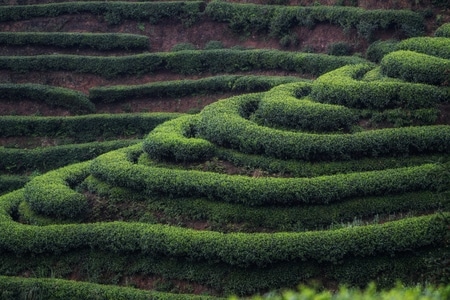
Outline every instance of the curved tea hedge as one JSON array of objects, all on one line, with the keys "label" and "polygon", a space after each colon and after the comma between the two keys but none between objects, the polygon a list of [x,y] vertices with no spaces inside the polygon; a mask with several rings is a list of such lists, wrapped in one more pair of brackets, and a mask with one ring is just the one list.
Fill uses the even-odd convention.
[{"label": "curved tea hedge", "polygon": [[20,73],[34,71],[68,71],[94,74],[108,78],[112,78],[122,75],[139,75],[167,69],[174,73],[185,74],[199,74],[203,72],[220,73],[254,70],[266,70],[277,69],[319,75],[345,65],[363,63],[364,59],[354,56],[332,56],[323,54],[305,53],[299,53],[275,50],[246,50],[219,49],[207,51],[191,50],[161,53],[145,53],[133,55],[111,57],[85,56],[64,54],[52,55],[20,56],[0,56],[0,69],[9,70]]},{"label": "curved tea hedge", "polygon": [[210,296],[184,295],[150,291],[145,291],[133,288],[124,288],[111,285],[106,286],[104,285],[58,279],[11,277],[5,276],[1,276],[0,284],[0,288],[5,299],[10,299],[19,298],[23,295],[30,295],[30,297],[39,297],[51,300],[64,299],[121,299],[169,300],[173,299],[180,300],[196,300],[223,299],[218,297]]},{"label": "curved tea hedge", "polygon": [[[393,81],[369,81],[359,80],[357,79],[374,67],[370,65],[356,65],[352,66],[346,66],[320,76],[314,83],[311,93],[311,97],[320,102],[344,105],[348,107],[359,108],[385,109],[396,107],[405,107],[411,109],[432,107],[437,103],[442,102],[447,99],[447,95],[445,91],[430,85]],[[401,60],[408,60],[403,56],[404,52],[398,52],[398,55],[391,53],[384,57],[381,64],[383,72],[390,76],[396,75],[392,72],[403,72],[396,68],[401,64]],[[439,68],[436,74],[441,77],[445,63],[444,66]],[[431,78],[426,83],[434,83]],[[421,65],[423,69],[428,61]],[[390,72],[389,65],[394,71]],[[390,62],[395,61],[395,66]],[[412,55],[412,51],[407,53]],[[421,75],[416,73],[417,77]],[[410,65],[408,65],[408,73]]]},{"label": "curved tea hedge", "polygon": [[158,125],[167,121],[181,116],[183,114],[177,113],[136,113],[134,114],[126,113],[120,114],[92,114],[80,116],[54,117],[24,116],[0,116],[0,134],[2,137],[27,136],[40,136],[55,137],[62,136],[75,139],[77,141],[92,141],[101,137],[107,138],[108,137],[121,135],[126,136],[146,134]]},{"label": "curved tea hedge", "polygon": [[446,23],[442,25],[435,31],[435,36],[438,37],[450,37],[450,23]]},{"label": "curved tea hedge", "polygon": [[102,15],[109,24],[118,24],[125,20],[129,19],[139,21],[147,21],[153,24],[160,22],[163,19],[171,18],[182,22],[187,25],[191,25],[197,21],[204,2],[197,1],[149,2],[112,2],[108,3],[96,1],[91,1],[87,2],[78,2],[52,3],[36,5],[22,5],[4,6],[0,11],[0,22],[11,21],[26,20],[39,17],[54,17],[66,14],[90,13],[96,15]]},{"label": "curved tea hedge", "polygon": [[397,50],[407,50],[420,53],[438,57],[446,59],[450,59],[450,51],[449,46],[450,42],[450,38],[444,37],[418,37],[414,38],[410,38],[400,42],[396,45]]},{"label": "curved tea hedge", "polygon": [[391,77],[396,77],[408,81],[424,83],[436,85],[447,85],[450,79],[450,74],[448,71],[450,68],[450,59],[446,59],[410,51],[399,50],[388,54],[381,60],[381,68],[383,73]]},{"label": "curved tea hedge", "polygon": [[102,87],[95,87],[89,90],[89,97],[94,103],[101,102],[107,103],[130,99],[148,97],[154,98],[167,97],[180,97],[197,93],[220,92],[230,91],[249,92],[268,90],[273,87],[281,84],[304,80],[300,78],[285,76],[259,76],[251,75],[247,76],[241,75],[223,75],[221,76],[209,77],[196,80],[184,80],[157,82],[139,85],[126,85]]},{"label": "curved tea hedge", "polygon": [[95,105],[89,100],[87,96],[80,92],[73,90],[60,87],[28,83],[21,84],[1,83],[0,86],[0,98],[8,100],[27,100],[42,101],[49,105],[64,107],[75,112],[83,111],[86,112],[95,112]]},{"label": "curved tea hedge", "polygon": [[[253,92],[214,102],[195,115],[149,114],[92,115],[69,117],[0,117],[0,135],[4,137],[62,137],[78,143],[120,135],[145,139],[109,141],[31,149],[0,148],[0,171],[7,174],[22,169],[29,175],[19,189],[0,195],[0,298],[86,298],[212,299],[233,294],[247,296],[318,280],[325,285],[336,283],[365,287],[371,281],[388,288],[398,279],[408,284],[448,281],[448,267],[450,164],[450,128],[440,110],[448,100],[446,72],[446,40],[417,38],[374,50],[382,62],[380,67],[359,57],[339,56],[271,50],[241,50],[231,49],[189,50],[110,57],[68,55],[0,56],[0,68],[13,77],[29,71],[49,72],[58,71],[89,73],[109,78],[147,74],[162,70],[183,75],[196,75],[271,70],[295,72],[319,77],[314,80],[286,77],[231,75],[129,86],[93,87],[88,96],[55,88],[54,99],[74,97],[70,106],[98,103],[113,103],[133,98],[176,97],[207,91]],[[103,17],[111,30],[125,19],[153,24],[169,18],[189,26],[204,16],[229,23],[234,32],[269,32],[272,37],[286,39],[295,25],[312,27],[321,22],[330,22],[370,40],[377,29],[393,29],[402,35],[413,36],[424,30],[424,18],[416,12],[397,10],[364,10],[350,7],[245,5],[222,2],[77,2],[5,6],[0,9],[0,21],[88,13]],[[399,74],[424,72],[425,67],[419,63],[407,68],[397,53],[411,53],[425,62],[438,61],[439,68],[431,68],[428,85]],[[26,98],[50,99],[53,94],[37,95],[53,88],[41,85]],[[180,294],[141,291],[144,286]],[[26,92],[15,90],[6,98],[22,97]],[[93,34],[86,44],[96,48]],[[194,296],[189,293],[209,293],[215,296]],[[0,183],[9,181],[12,177],[1,175]],[[55,277],[20,279],[16,276]],[[380,128],[368,123],[379,119]],[[57,45],[74,45],[69,39]],[[75,277],[79,282],[62,280]],[[68,38],[56,33],[51,37]],[[38,33],[25,38],[37,39]],[[136,287],[114,287],[110,284]]]},{"label": "curved tea hedge", "polygon": [[49,46],[63,48],[70,48],[74,47],[79,48],[90,48],[105,51],[103,50],[121,49],[125,50],[134,49],[144,50],[149,48],[149,38],[143,35],[116,33],[73,33],[51,32],[0,32],[0,45],[17,46],[30,45]]},{"label": "curved tea hedge", "polygon": [[219,1],[213,1],[208,4],[205,11],[213,20],[229,23],[230,28],[237,32],[242,32],[263,31],[280,38],[289,33],[292,27],[297,26],[304,26],[312,28],[317,24],[321,22],[325,22],[335,24],[340,26],[347,32],[352,29],[356,29],[359,35],[368,40],[372,39],[373,33],[377,29],[397,28],[408,36],[419,36],[424,30],[424,21],[422,16],[414,12],[407,10],[367,10],[353,7],[333,6],[278,6],[247,4],[231,3]]}]

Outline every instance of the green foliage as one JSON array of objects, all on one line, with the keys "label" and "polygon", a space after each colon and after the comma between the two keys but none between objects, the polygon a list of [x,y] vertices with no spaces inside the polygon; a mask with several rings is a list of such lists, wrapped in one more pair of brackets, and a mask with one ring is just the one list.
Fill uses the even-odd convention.
[{"label": "green foliage", "polygon": [[175,2],[100,2],[79,2],[53,3],[38,5],[15,5],[3,7],[0,13],[0,22],[26,20],[39,17],[54,17],[66,14],[90,13],[96,15],[104,15],[105,21],[112,25],[120,24],[124,20],[146,21],[155,24],[165,19],[174,19],[182,22],[187,26],[194,24],[199,18],[203,2],[197,1]]},{"label": "green foliage", "polygon": [[172,51],[174,52],[186,50],[196,50],[196,46],[191,43],[180,43],[175,45],[174,45],[171,50]]},{"label": "green foliage", "polygon": [[75,112],[91,112],[95,111],[95,106],[83,93],[73,90],[65,88],[30,83],[20,84],[13,84],[5,83],[0,85],[0,98],[10,100],[28,100],[41,101],[51,106],[58,107],[63,107]]},{"label": "green foliage", "polygon": [[12,45],[16,46],[31,45],[48,46],[64,48],[90,48],[103,51],[107,50],[120,49],[124,50],[135,49],[145,50],[149,48],[149,40],[147,36],[142,35],[115,33],[73,33],[51,32],[0,32],[0,44],[5,45]]},{"label": "green foliage", "polygon": [[[357,108],[384,109],[398,107],[413,109],[434,107],[436,103],[443,102],[448,98],[444,90],[429,85],[395,81],[379,80],[369,81],[359,80],[364,74],[373,69],[373,65],[360,65],[346,66],[325,74],[314,81],[311,94],[312,98],[317,101],[327,103],[344,105],[348,107]],[[388,54],[383,58],[381,71],[389,76],[394,76],[396,71],[401,72],[402,69],[398,69],[403,59],[403,51]],[[428,72],[439,74],[434,69]],[[424,67],[429,60],[420,66]]]},{"label": "green foliage", "polygon": [[156,126],[164,122],[181,116],[181,114],[175,113],[143,113],[131,114],[92,114],[81,116],[53,117],[17,116],[2,116],[0,119],[0,136],[6,137],[29,136],[34,136],[51,137],[55,138],[60,137],[70,138],[74,142],[89,142],[98,140],[100,138],[108,138],[120,136],[130,136],[137,135],[141,137],[145,135]]},{"label": "green foliage", "polygon": [[[359,300],[383,300],[387,299],[396,300],[437,300],[444,299],[450,296],[450,286],[424,286],[406,287],[399,285],[392,289],[379,291],[374,284],[370,284],[365,290],[351,289],[341,286],[338,291],[332,293],[329,291],[321,291],[305,286],[300,286],[298,291],[290,290],[284,291],[280,293],[272,293],[262,296],[255,296],[250,299],[257,300],[313,300],[317,299],[326,300],[346,300],[350,299]],[[231,300],[236,300],[238,299],[232,296]]]},{"label": "green foliage", "polygon": [[210,50],[219,49],[223,49],[224,47],[223,43],[220,41],[212,40],[208,42],[207,42],[204,47],[204,50]]},{"label": "green foliage", "polygon": [[[406,81],[417,82],[435,85],[448,85],[450,81],[450,59],[440,58],[433,56],[405,50],[400,50],[387,54],[381,61],[381,71],[388,76],[399,78]],[[450,95],[446,95],[447,102]]]},{"label": "green foliage", "polygon": [[29,278],[1,276],[0,285],[1,295],[2,299],[20,299],[26,295],[27,299],[30,297],[50,300],[69,299],[73,300],[82,299],[90,300],[107,299],[138,299],[178,300],[212,300],[221,298],[210,296],[200,296],[184,294],[174,294],[152,291],[146,291],[128,287],[120,287],[113,285],[103,285],[83,282],[79,282],[59,279]]},{"label": "green foliage", "polygon": [[195,132],[193,132],[197,117],[187,115],[165,123],[155,128],[144,140],[143,145],[143,149],[152,159],[178,161],[184,162],[191,161],[203,161],[213,156],[215,149],[214,145],[207,141],[199,138],[195,138]]},{"label": "green foliage", "polygon": [[352,52],[352,46],[345,42],[337,42],[329,45],[328,44],[327,50],[327,54],[332,55],[339,56],[343,56],[350,55]]},{"label": "green foliage", "polygon": [[[245,176],[235,176],[206,172],[177,170],[140,165],[134,165],[125,158],[126,152],[122,150],[105,154],[95,159],[91,167],[93,175],[108,182],[109,184],[144,191],[149,194],[168,195],[175,197],[200,196],[232,203],[239,203],[251,206],[270,204],[284,204],[289,205],[305,203],[323,204],[340,201],[344,199],[358,196],[381,195],[388,193],[401,193],[409,191],[428,190],[437,190],[439,185],[436,181],[436,175],[448,167],[431,164],[425,164],[420,166],[367,172],[340,174],[310,178],[260,178],[256,179]],[[177,147],[187,147],[186,153],[191,154],[199,142],[195,139],[193,144],[187,146],[178,142]],[[198,154],[204,153],[198,150]]]},{"label": "green foliage", "polygon": [[[260,126],[244,118],[245,114],[245,108],[259,103],[260,95],[241,95],[211,104],[202,110],[197,128],[200,136],[217,145],[239,150],[244,153],[255,154],[261,154],[282,159],[300,159],[312,161],[347,159],[355,159],[365,157],[371,157],[415,154],[427,152],[432,153],[446,152],[450,144],[446,131],[450,130],[448,126],[429,126],[376,130],[343,135],[339,134],[313,134],[285,131]],[[353,90],[356,96],[360,97],[358,90]],[[316,83],[320,78],[313,83],[313,92]],[[383,101],[390,98],[384,97]],[[327,81],[328,85],[333,82]],[[348,91],[343,87],[344,92]],[[392,89],[396,93],[400,92]],[[335,94],[330,93],[330,97]],[[380,87],[384,86],[380,83]]]},{"label": "green foliage", "polygon": [[424,30],[424,20],[420,14],[406,10],[365,10],[360,8],[336,6],[275,6],[248,4],[240,4],[218,1],[213,1],[208,4],[206,8],[206,12],[213,20],[221,22],[227,22],[232,30],[239,33],[262,32],[266,32],[275,37],[282,38],[290,33],[291,28],[295,26],[305,26],[312,29],[316,24],[323,22],[327,22],[341,26],[347,32],[351,29],[356,29],[359,35],[368,40],[372,40],[373,32],[377,29],[399,28],[402,32],[408,36],[419,36]]},{"label": "green foliage", "polygon": [[450,38],[450,23],[446,23],[442,25],[436,30],[434,35],[437,37],[445,37]]},{"label": "green foliage", "polygon": [[161,53],[148,53],[133,55],[113,57],[66,55],[7,56],[0,57],[0,69],[10,70],[16,72],[43,71],[68,71],[94,74],[108,78],[113,78],[123,75],[139,75],[166,69],[176,73],[185,74],[198,74],[203,72],[220,73],[228,73],[240,71],[278,69],[319,75],[345,65],[365,62],[363,58],[353,57],[337,57],[321,54],[284,52],[276,50],[248,50],[218,49],[219,50],[199,51],[190,50]]},{"label": "green foliage", "polygon": [[144,98],[181,97],[193,94],[201,93],[222,92],[234,91],[247,92],[264,91],[284,83],[293,82],[301,80],[300,78],[284,76],[228,75],[221,75],[223,76],[207,77],[195,80],[183,80],[156,82],[140,85],[126,85],[90,88],[89,97],[94,103],[101,102],[107,103],[138,98]]},{"label": "green foliage", "polygon": [[397,44],[397,50],[407,50],[420,53],[438,57],[446,59],[450,59],[450,38],[444,37],[418,37],[414,38],[410,38],[402,41]]},{"label": "green foliage", "polygon": [[370,61],[375,63],[379,63],[384,56],[389,53],[397,50],[397,45],[398,41],[393,40],[381,41],[381,40],[373,43],[367,48],[366,53],[366,58]]},{"label": "green foliage", "polygon": [[302,86],[297,83],[288,85],[281,85],[264,94],[253,117],[262,125],[269,126],[279,126],[294,129],[300,129],[308,131],[320,132],[339,131],[348,131],[350,127],[356,123],[357,117],[353,111],[343,106],[320,104],[306,97],[299,100],[295,97],[298,90],[311,90],[312,83],[306,83]]},{"label": "green foliage", "polygon": [[31,149],[22,149],[0,148],[0,154],[2,158],[0,161],[0,170],[4,172],[12,172],[14,173],[26,171],[46,171],[74,163],[94,158],[99,155],[106,152],[137,143],[137,140],[115,140],[117,141],[97,142],[47,147],[43,147]]},{"label": "green foliage", "polygon": [[24,189],[24,197],[32,210],[47,216],[53,216],[60,219],[76,219],[81,217],[86,211],[88,207],[88,203],[85,196],[73,190],[70,186],[73,186],[80,182],[87,176],[90,162],[83,162],[85,163],[76,164],[50,172],[40,176],[35,177],[31,181],[27,183]]},{"label": "green foliage", "polygon": [[10,175],[0,175],[0,195],[20,188],[24,186],[28,181],[30,179],[26,176]]}]

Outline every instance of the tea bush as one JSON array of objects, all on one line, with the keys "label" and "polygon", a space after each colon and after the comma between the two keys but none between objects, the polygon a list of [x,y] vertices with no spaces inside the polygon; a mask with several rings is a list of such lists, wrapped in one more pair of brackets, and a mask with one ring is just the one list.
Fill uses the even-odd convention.
[{"label": "tea bush", "polygon": [[317,132],[341,131],[348,131],[350,127],[356,123],[357,117],[355,113],[348,108],[342,106],[317,103],[307,97],[298,99],[295,96],[296,91],[302,88],[311,90],[312,83],[304,83],[304,87],[299,87],[298,83],[290,85],[281,85],[264,94],[253,117],[261,124],[267,126],[280,126],[292,129],[298,129]]},{"label": "tea bush", "polygon": [[284,76],[228,75],[210,77],[194,80],[184,80],[157,82],[140,85],[126,85],[102,87],[94,87],[89,90],[89,97],[94,103],[101,102],[106,103],[147,97],[151,98],[174,97],[181,97],[197,93],[220,92],[236,91],[243,92],[248,92],[263,91],[284,83],[299,81],[303,79],[295,77]]},{"label": "tea bush", "polygon": [[88,175],[90,161],[78,164],[74,164],[70,166],[56,170],[34,178],[25,185],[24,192],[25,199],[33,211],[48,216],[53,216],[60,219],[76,219],[81,217],[86,211],[88,207],[88,203],[86,197],[70,188],[70,186],[80,182]]},{"label": "tea bush", "polygon": [[[381,71],[388,76],[399,78],[406,81],[416,82],[437,85],[444,85],[448,84],[450,77],[449,68],[450,70],[450,60],[406,50],[401,50],[387,54],[381,61]],[[449,95],[446,95],[446,99],[448,100]]]},{"label": "tea bush", "polygon": [[149,48],[149,38],[143,35],[114,33],[73,33],[51,32],[0,32],[0,44],[17,46],[30,45],[49,46],[61,48],[90,48],[103,51],[107,50],[120,49],[124,50],[135,49],[144,50]]},{"label": "tea bush", "polygon": [[446,23],[442,25],[435,31],[435,36],[438,37],[450,37],[450,23]]},{"label": "tea bush", "polygon": [[60,137],[70,138],[77,142],[87,142],[94,141],[101,137],[106,138],[114,136],[132,136],[137,135],[141,137],[148,134],[148,132],[163,122],[176,118],[182,115],[178,113],[139,113],[133,114],[127,113],[125,114],[92,114],[80,116],[52,117],[24,116],[2,116],[0,119],[0,135],[4,137],[33,136]]},{"label": "tea bush", "polygon": [[41,101],[51,106],[58,107],[63,107],[75,112],[95,112],[95,105],[82,93],[77,91],[65,88],[29,83],[20,84],[2,83],[0,86],[0,99],[15,100],[28,100]]},{"label": "tea bush", "polygon": [[397,50],[407,50],[420,53],[438,57],[446,59],[450,59],[450,38],[444,37],[418,37],[406,39],[400,42],[396,46]]},{"label": "tea bush", "polygon": [[[314,83],[312,88],[311,97],[315,100],[320,102],[343,105],[348,107],[359,108],[382,109],[401,107],[412,109],[434,107],[438,102],[443,102],[447,99],[447,95],[445,91],[436,87],[424,84],[410,83],[406,82],[379,80],[371,81],[357,80],[374,67],[370,65],[355,65],[353,66],[346,66],[320,76]],[[411,68],[410,60],[403,58],[403,51],[388,54],[383,59],[381,64],[382,68],[382,72],[389,76],[395,76],[394,72],[408,72]],[[430,59],[425,61],[421,68],[425,71],[424,66],[428,65],[427,71],[442,77],[442,74],[434,70],[430,70],[428,63],[434,60]],[[402,69],[399,69],[402,60],[406,60],[407,65]],[[426,83],[431,83],[432,78]],[[438,68],[442,71],[442,65]]]}]

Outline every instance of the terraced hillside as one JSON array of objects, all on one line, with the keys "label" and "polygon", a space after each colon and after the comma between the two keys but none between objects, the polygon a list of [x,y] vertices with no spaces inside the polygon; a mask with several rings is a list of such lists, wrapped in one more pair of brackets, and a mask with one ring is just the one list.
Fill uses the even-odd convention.
[{"label": "terraced hillside", "polygon": [[397,280],[409,285],[420,283],[449,284],[449,175],[450,124],[449,113],[450,30],[446,1],[404,1],[384,7],[377,1],[346,1],[315,3],[241,3],[221,1],[154,2],[150,1],[46,1],[4,1],[0,7],[0,133],[2,145],[0,149],[0,294],[2,299],[33,298],[58,299],[215,299],[233,294],[245,296],[309,283],[332,290],[343,284],[362,288],[372,281],[381,287],[393,286]]}]

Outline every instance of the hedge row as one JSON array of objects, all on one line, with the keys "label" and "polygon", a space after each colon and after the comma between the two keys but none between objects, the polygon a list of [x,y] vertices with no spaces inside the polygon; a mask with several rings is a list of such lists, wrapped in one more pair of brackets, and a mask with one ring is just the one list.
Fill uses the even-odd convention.
[{"label": "hedge row", "polygon": [[[6,269],[6,274],[10,276],[18,276],[25,269],[57,278],[67,278],[70,274],[70,267],[76,268],[80,277],[91,282],[117,285],[117,277],[121,276],[130,277],[146,275],[151,276],[157,274],[166,280],[162,282],[171,284],[173,280],[183,280],[212,288],[216,292],[222,295],[250,295],[264,291],[297,286],[301,282],[307,282],[323,273],[327,274],[328,279],[352,286],[365,286],[372,281],[376,281],[380,288],[386,288],[391,287],[399,280],[406,284],[416,284],[419,274],[424,274],[433,268],[427,264],[427,259],[436,254],[436,250],[430,251],[417,251],[413,254],[409,253],[398,254],[393,257],[384,256],[347,259],[339,264],[320,264],[310,261],[303,262],[293,261],[285,263],[280,263],[264,268],[246,268],[232,267],[221,263],[207,262],[190,262],[186,260],[151,256],[134,253],[117,253],[83,250],[77,250],[55,256],[49,256],[44,254],[31,256],[10,254],[0,256],[0,272]],[[423,279],[432,277],[427,274]],[[70,266],[68,271],[64,266]]]},{"label": "hedge row", "polygon": [[[0,5],[25,5],[46,4],[53,3],[70,2],[79,2],[79,0],[1,0]],[[108,0],[108,2],[116,2],[114,1],[121,2],[147,2],[160,1],[158,0],[138,0],[140,1],[132,0]],[[86,0],[82,2],[100,2],[97,0]],[[195,0],[184,0],[187,1],[197,1]],[[169,0],[172,1],[174,0]]]},{"label": "hedge row", "polygon": [[220,92],[230,91],[251,92],[268,90],[278,85],[302,80],[301,78],[284,76],[261,76],[251,75],[247,76],[241,75],[224,75],[193,80],[184,80],[157,82],[139,85],[124,85],[104,87],[94,87],[89,90],[89,98],[94,102],[101,102],[106,103],[115,102],[127,99],[150,97],[154,98],[171,97],[181,97],[197,93]]},{"label": "hedge row", "polygon": [[88,202],[85,196],[73,190],[70,186],[75,186],[87,177],[90,163],[88,162],[70,165],[69,167],[61,168],[36,177],[26,184],[24,191],[24,196],[25,200],[33,211],[48,216],[52,216],[61,219],[76,219],[81,217],[88,209]]},{"label": "hedge row", "polygon": [[249,206],[255,206],[269,204],[297,205],[302,203],[321,204],[341,201],[347,198],[362,196],[371,196],[402,193],[423,190],[438,190],[448,178],[443,175],[447,165],[428,164],[412,167],[333,175],[310,178],[275,178],[267,177],[255,178],[189,170],[177,170],[133,164],[127,159],[127,152],[132,150],[125,149],[104,154],[94,159],[91,168],[92,175],[109,183],[109,184],[141,191],[150,195],[154,194],[175,197],[203,197],[231,203],[239,203]]},{"label": "hedge row", "polygon": [[0,44],[10,46],[36,45],[41,46],[48,46],[64,48],[70,48],[74,47],[81,48],[90,48],[103,51],[105,50],[122,49],[126,50],[133,49],[139,49],[144,50],[149,48],[149,38],[144,35],[131,34],[113,33],[73,33],[51,32],[0,32]]},{"label": "hedge row", "polygon": [[[417,82],[435,85],[449,85],[450,79],[450,59],[439,58],[434,56],[414,52],[412,51],[400,50],[388,54],[384,56],[381,62],[381,71],[388,76],[399,78],[406,81]],[[448,94],[445,99],[448,101],[450,96]]]},{"label": "hedge row", "polygon": [[45,85],[28,83],[20,84],[1,83],[0,86],[0,99],[13,100],[11,101],[24,100],[28,100],[41,101],[51,106],[63,107],[75,112],[83,112],[87,113],[95,111],[95,106],[83,93],[70,89]]},{"label": "hedge row", "polygon": [[[163,214],[165,222],[176,222],[207,221],[215,231],[229,231],[236,224],[248,231],[260,231],[264,229],[283,231],[301,231],[322,229],[330,227],[344,227],[356,221],[364,222],[360,220],[371,218],[367,223],[376,222],[377,218],[399,213],[416,212],[428,212],[439,209],[448,210],[450,206],[450,200],[442,198],[439,194],[428,192],[407,193],[402,195],[359,198],[355,198],[341,203],[329,204],[325,206],[321,205],[313,205],[289,207],[277,206],[249,207],[244,205],[219,202],[202,198],[188,198],[174,199],[163,197],[157,198],[153,197],[151,201],[141,195],[142,193],[127,189],[120,191],[116,188],[91,176],[83,183],[88,191],[101,197],[105,197],[119,204],[131,198],[147,202],[147,214]],[[45,224],[50,223],[45,220],[36,224]]]},{"label": "hedge row", "polygon": [[406,156],[408,157],[388,157],[364,158],[356,160],[325,162],[311,162],[299,160],[283,160],[270,157],[242,153],[234,150],[223,148],[218,148],[215,154],[218,158],[232,163],[238,166],[247,167],[253,169],[260,169],[272,173],[288,174],[294,177],[311,177],[341,173],[359,172],[379,170],[404,167],[415,166],[431,162],[448,161],[450,156],[436,155]]},{"label": "hedge row", "polygon": [[[40,226],[23,225],[12,221],[3,221],[0,233],[0,251],[4,253],[27,254],[52,253],[56,254],[77,249],[87,248],[118,253],[141,253],[149,255],[164,255],[170,257],[183,257],[189,260],[220,262],[234,266],[244,267],[252,265],[259,266],[285,261],[306,260],[321,262],[339,262],[345,257],[370,257],[386,254],[393,254],[432,245],[437,246],[441,244],[447,231],[447,225],[444,218],[449,218],[447,213],[399,220],[382,224],[340,229],[330,231],[269,233],[234,233],[226,234],[210,231],[200,231],[157,224],[130,223],[118,222]],[[6,212],[2,211],[0,217],[3,220],[11,216],[5,216]],[[6,201],[3,195],[0,202]],[[12,209],[6,205],[6,209]]]},{"label": "hedge row", "polygon": [[152,159],[163,160],[187,162],[192,161],[203,161],[213,156],[215,149],[214,145],[203,139],[195,138],[193,130],[197,117],[195,116],[185,116],[167,122],[157,127],[148,134],[143,143],[143,149]]},{"label": "hedge row", "polygon": [[0,170],[13,173],[21,171],[46,171],[74,163],[86,160],[91,159],[103,153],[137,143],[137,140],[114,140],[116,141],[97,142],[46,147],[31,149],[22,149],[0,148],[0,155],[2,158],[0,161]]},{"label": "hedge row", "polygon": [[0,287],[2,299],[24,299],[30,297],[34,299],[43,299],[54,300],[67,299],[76,300],[80,299],[93,300],[105,299],[125,300],[129,299],[156,300],[209,300],[222,299],[214,296],[206,296],[182,294],[175,294],[152,291],[140,290],[135,288],[125,287],[121,287],[114,285],[103,285],[91,283],[68,280],[45,278],[28,278],[18,277],[0,276]]},{"label": "hedge row", "polygon": [[379,29],[398,28],[404,34],[408,36],[417,36],[422,34],[424,30],[424,19],[420,14],[407,10],[367,10],[359,8],[334,6],[273,6],[249,4],[240,4],[218,1],[213,1],[208,4],[205,11],[213,20],[221,22],[228,22],[231,29],[237,32],[242,32],[263,31],[280,38],[289,34],[292,27],[299,26],[305,26],[312,29],[316,24],[324,22],[334,24],[342,27],[344,31],[348,32],[353,29],[356,29],[359,35],[368,40],[372,39],[375,30]]},{"label": "hedge row", "polygon": [[178,113],[139,113],[135,114],[93,114],[81,116],[55,117],[15,116],[0,116],[0,137],[25,136],[69,137],[75,139],[76,142],[80,142],[94,141],[101,137],[106,138],[110,137],[140,135],[141,136],[145,135],[158,125],[167,121],[182,116]]},{"label": "hedge row", "polygon": [[389,124],[394,127],[416,126],[427,125],[431,125],[436,124],[436,122],[441,113],[438,107],[433,108],[417,109],[410,110],[401,108],[385,110],[385,111],[364,110],[360,113],[362,117],[369,118],[369,125],[374,125],[375,128],[380,124]]},{"label": "hedge row", "polygon": [[397,45],[399,41],[393,40],[379,40],[369,45],[369,47],[367,48],[365,56],[370,61],[378,64],[385,55],[391,52],[393,52],[397,50]]},{"label": "hedge row", "polygon": [[450,37],[450,23],[446,23],[442,25],[435,31],[435,36],[438,37]]},{"label": "hedge row", "polygon": [[41,17],[55,17],[66,14],[71,14],[90,13],[96,15],[103,15],[107,24],[119,24],[124,20],[148,21],[154,25],[164,19],[174,19],[182,22],[186,25],[191,25],[199,19],[204,2],[200,1],[146,2],[93,2],[80,2],[54,3],[38,5],[24,5],[4,6],[0,11],[0,22],[24,20]]},{"label": "hedge row", "polygon": [[[447,93],[443,90],[437,87],[421,84],[394,81],[380,80],[371,81],[357,80],[365,73],[373,69],[372,65],[362,65],[346,66],[325,74],[314,81],[312,88],[311,97],[315,100],[320,102],[343,105],[348,107],[357,108],[384,109],[402,107],[410,109],[425,108],[433,107],[437,103],[447,101]],[[392,53],[384,57],[382,63],[382,70],[386,75],[391,76],[400,66],[401,62],[399,57],[402,57],[403,51],[400,51],[394,58]],[[428,61],[426,62],[428,74],[435,71],[429,71]],[[401,68],[398,72],[402,72]]]},{"label": "hedge row", "polygon": [[356,122],[358,118],[357,114],[352,110],[343,106],[325,104],[314,102],[310,98],[306,97],[299,100],[296,96],[296,92],[301,89],[305,93],[312,88],[312,83],[303,83],[301,84],[295,83],[288,85],[282,85],[275,88],[264,94],[253,116],[257,122],[262,125],[271,127],[276,126],[284,128],[310,131],[317,132],[348,131]]},{"label": "hedge row", "polygon": [[[253,296],[252,300],[297,300],[301,299],[344,300],[350,299],[359,300],[379,300],[383,299],[398,300],[408,299],[423,300],[438,300],[450,297],[450,285],[432,286],[424,286],[406,287],[399,285],[389,290],[377,291],[375,284],[370,284],[366,290],[349,289],[346,287],[341,286],[338,291],[332,293],[329,291],[321,291],[304,286],[300,287],[298,291],[290,290],[273,295],[273,294],[260,297]],[[233,300],[237,300],[237,298],[232,298]]]},{"label": "hedge row", "polygon": [[22,72],[39,71],[43,72],[52,71],[66,71],[95,74],[107,78],[111,78],[123,75],[137,75],[154,72],[160,70],[168,70],[175,73],[186,74],[198,74],[206,72],[217,73],[228,73],[240,71],[278,69],[319,75],[345,65],[366,62],[361,58],[357,57],[331,56],[323,54],[286,52],[275,50],[243,50],[220,49],[204,51],[199,50],[158,53],[149,53],[116,57],[83,56],[75,55],[48,55],[26,56],[0,56],[0,69],[10,70],[16,72]]},{"label": "hedge row", "polygon": [[446,59],[450,59],[450,38],[446,37],[414,37],[416,38],[411,38],[400,41],[397,45],[397,50],[407,50],[420,53],[438,57]]},{"label": "hedge row", "polygon": [[0,195],[20,188],[24,186],[27,183],[29,179],[27,176],[9,175],[0,175]]},{"label": "hedge row", "polygon": [[254,101],[253,96],[249,95],[242,95],[230,98],[225,101],[218,101],[204,108],[200,114],[200,120],[196,126],[199,136],[219,146],[235,149],[248,154],[261,154],[282,159],[298,159],[312,161],[339,160],[344,159],[356,159],[366,157],[390,156],[439,153],[448,152],[450,145],[450,126],[428,126],[385,129],[359,132],[352,134],[310,134],[299,132],[290,132],[263,127],[247,120],[241,116],[250,101]]}]

